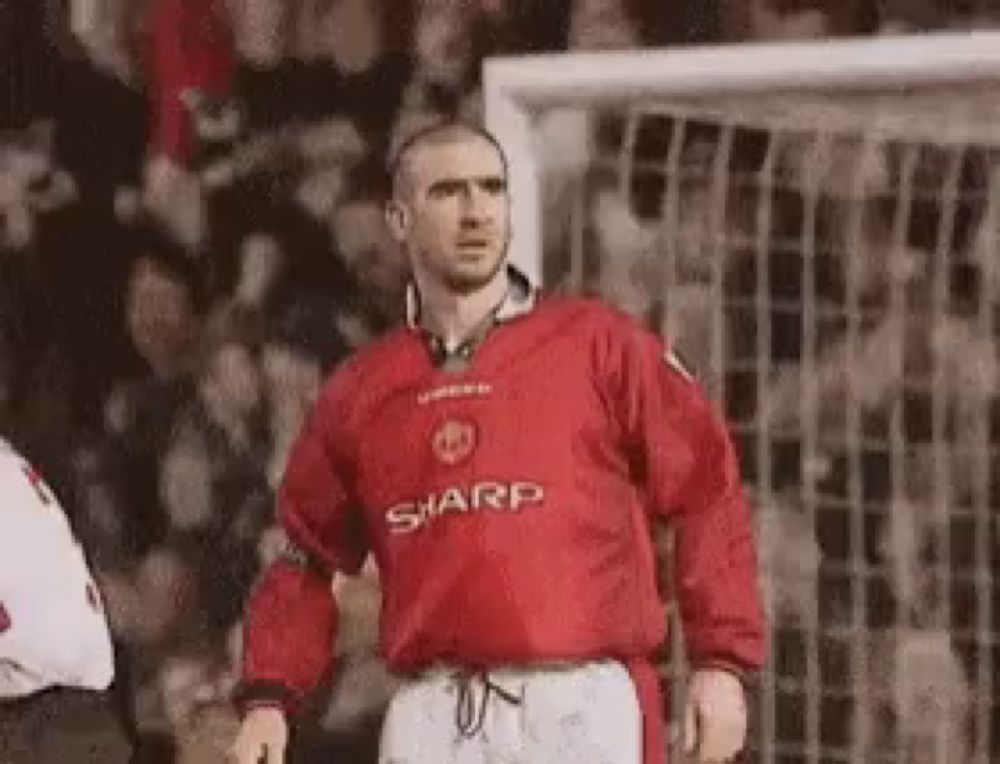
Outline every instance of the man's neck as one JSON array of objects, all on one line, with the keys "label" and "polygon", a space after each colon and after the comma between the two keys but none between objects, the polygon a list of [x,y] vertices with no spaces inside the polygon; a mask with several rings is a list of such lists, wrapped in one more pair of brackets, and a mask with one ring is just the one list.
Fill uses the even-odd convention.
[{"label": "man's neck", "polygon": [[501,303],[509,287],[509,279],[506,268],[501,268],[492,280],[481,288],[470,293],[456,293],[428,280],[418,280],[418,288],[420,295],[420,322],[423,327],[443,340],[448,347],[454,347],[466,340]]}]

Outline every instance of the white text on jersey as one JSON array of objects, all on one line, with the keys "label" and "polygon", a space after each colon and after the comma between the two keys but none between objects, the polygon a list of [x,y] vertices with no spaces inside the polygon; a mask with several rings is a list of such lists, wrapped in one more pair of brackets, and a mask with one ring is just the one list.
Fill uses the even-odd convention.
[{"label": "white text on jersey", "polygon": [[397,504],[386,510],[385,517],[391,533],[402,534],[418,531],[433,519],[447,513],[465,513],[487,509],[504,512],[519,512],[523,507],[540,505],[544,500],[544,488],[538,484],[527,482],[502,483],[490,481],[476,483],[466,488],[454,486],[446,488],[438,493],[433,493],[422,499]]},{"label": "white text on jersey", "polygon": [[450,399],[470,397],[486,397],[492,393],[492,386],[487,383],[463,383],[439,386],[423,392],[418,395],[417,401],[419,405],[426,405],[437,401]]}]

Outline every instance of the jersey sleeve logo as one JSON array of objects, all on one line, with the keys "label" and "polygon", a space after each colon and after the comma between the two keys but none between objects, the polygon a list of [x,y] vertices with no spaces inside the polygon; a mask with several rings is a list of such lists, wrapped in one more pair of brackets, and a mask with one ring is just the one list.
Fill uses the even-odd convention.
[{"label": "jersey sleeve logo", "polygon": [[469,458],[475,450],[478,442],[478,433],[476,425],[470,421],[464,421],[450,418],[437,428],[432,437],[432,449],[439,461],[449,466],[455,466]]}]

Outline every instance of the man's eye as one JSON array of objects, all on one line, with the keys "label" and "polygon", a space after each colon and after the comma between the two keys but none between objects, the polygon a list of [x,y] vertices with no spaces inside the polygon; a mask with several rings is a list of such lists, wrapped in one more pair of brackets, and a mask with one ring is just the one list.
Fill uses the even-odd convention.
[{"label": "man's eye", "polygon": [[492,179],[481,182],[481,188],[491,194],[500,194],[506,191],[507,185],[506,181],[502,179]]},{"label": "man's eye", "polygon": [[444,198],[456,195],[462,189],[462,184],[457,182],[442,182],[432,186],[429,191],[429,196],[433,198]]}]

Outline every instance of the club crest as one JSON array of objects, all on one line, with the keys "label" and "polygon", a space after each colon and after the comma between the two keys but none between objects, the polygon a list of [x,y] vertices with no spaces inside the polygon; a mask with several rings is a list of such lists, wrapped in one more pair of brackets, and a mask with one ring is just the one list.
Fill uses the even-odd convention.
[{"label": "club crest", "polygon": [[475,450],[478,439],[477,425],[469,421],[450,419],[439,426],[435,431],[432,437],[432,450],[439,461],[449,466],[454,466],[466,460]]}]

